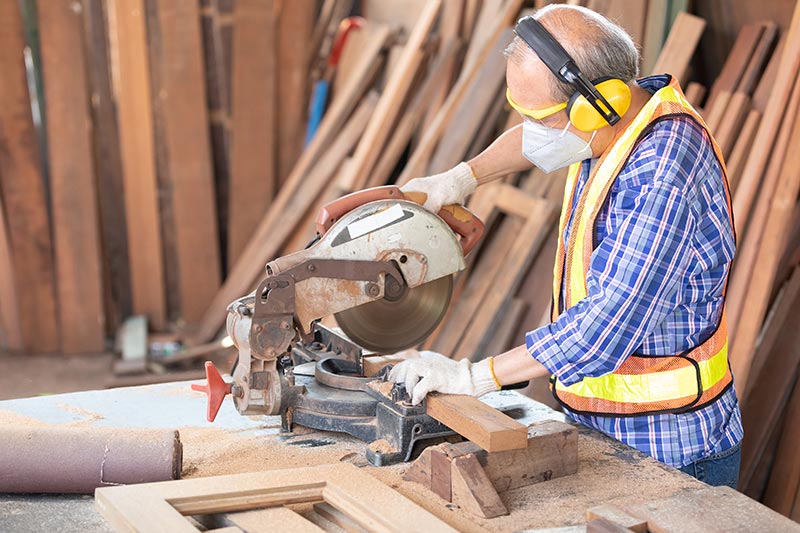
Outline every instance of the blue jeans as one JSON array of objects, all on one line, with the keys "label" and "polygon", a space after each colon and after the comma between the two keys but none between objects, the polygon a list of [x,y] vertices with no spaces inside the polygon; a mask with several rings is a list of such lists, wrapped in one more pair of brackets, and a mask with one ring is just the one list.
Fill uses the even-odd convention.
[{"label": "blue jeans", "polygon": [[709,485],[716,486],[728,486],[736,490],[738,481],[741,455],[741,441],[734,446],[717,454],[701,459],[689,465],[680,468],[681,471]]}]

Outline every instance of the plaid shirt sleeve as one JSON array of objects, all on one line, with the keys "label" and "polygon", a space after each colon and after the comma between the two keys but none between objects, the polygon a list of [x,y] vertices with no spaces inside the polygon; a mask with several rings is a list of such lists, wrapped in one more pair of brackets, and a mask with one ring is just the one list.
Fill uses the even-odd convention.
[{"label": "plaid shirt sleeve", "polygon": [[[692,237],[696,224],[684,186],[689,181],[698,159],[695,150],[654,147],[639,155],[638,170],[648,169],[648,174],[614,195],[609,209],[619,221],[600,242],[592,254],[587,280],[587,297],[560,315],[556,321],[526,334],[527,350],[566,386],[576,383],[587,377],[598,377],[612,372],[624,362],[680,303],[680,285],[692,257]],[[641,158],[649,159],[643,165]]]}]

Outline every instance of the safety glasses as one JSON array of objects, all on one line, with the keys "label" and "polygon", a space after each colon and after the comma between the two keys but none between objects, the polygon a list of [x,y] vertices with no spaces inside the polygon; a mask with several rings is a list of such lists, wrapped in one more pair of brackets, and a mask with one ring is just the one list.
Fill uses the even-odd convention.
[{"label": "safety glasses", "polygon": [[511,107],[525,117],[537,120],[541,120],[550,116],[566,108],[567,104],[566,102],[547,107],[547,108],[535,110],[522,107],[514,101],[510,95],[509,89],[507,89],[506,94],[507,101]]}]

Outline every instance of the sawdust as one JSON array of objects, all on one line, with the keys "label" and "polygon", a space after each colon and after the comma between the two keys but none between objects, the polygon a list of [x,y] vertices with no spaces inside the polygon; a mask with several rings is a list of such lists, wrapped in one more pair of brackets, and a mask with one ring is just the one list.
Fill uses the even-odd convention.
[{"label": "sawdust", "polygon": [[77,406],[61,403],[56,406],[70,413],[85,417],[85,419],[83,420],[62,424],[66,427],[81,427],[90,425],[99,420],[103,420],[105,417],[101,415]]},{"label": "sawdust", "polygon": [[49,426],[50,424],[37,419],[6,410],[0,410],[0,427],[36,427]]},{"label": "sawdust", "polygon": [[367,384],[369,387],[387,397],[391,397],[391,391],[394,385],[392,382],[372,381]]},{"label": "sawdust", "polygon": [[369,444],[369,449],[377,453],[393,453],[398,451],[385,439],[380,439],[373,442]]}]

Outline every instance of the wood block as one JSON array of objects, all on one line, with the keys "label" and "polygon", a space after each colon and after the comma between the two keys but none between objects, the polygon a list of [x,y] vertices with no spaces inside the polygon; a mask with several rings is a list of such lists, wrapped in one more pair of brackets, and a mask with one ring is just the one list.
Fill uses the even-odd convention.
[{"label": "wood block", "polygon": [[525,448],[527,444],[527,428],[522,424],[473,397],[460,395],[429,394],[426,399],[426,413],[487,451],[499,451]]},{"label": "wood block", "polygon": [[407,359],[408,357],[401,352],[400,354],[377,356],[366,356],[362,358],[363,374],[366,377],[371,377],[375,375],[387,365],[394,365]]},{"label": "wood block", "polygon": [[595,518],[587,522],[586,529],[587,533],[628,533],[633,531],[605,518]]},{"label": "wood block", "polygon": [[586,517],[588,522],[597,519],[604,519],[636,533],[647,533],[647,521],[634,517],[617,507],[612,505],[603,505],[588,509]]},{"label": "wood block", "polygon": [[485,518],[492,518],[508,514],[508,510],[500,499],[494,487],[474,454],[453,458],[451,462],[452,502],[470,513]]},{"label": "wood block", "polygon": [[451,459],[444,451],[437,449],[432,449],[430,456],[431,481],[430,486],[431,490],[443,499],[449,502],[453,501],[453,494],[451,488],[451,483],[452,479],[451,472]]}]

